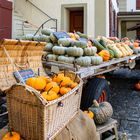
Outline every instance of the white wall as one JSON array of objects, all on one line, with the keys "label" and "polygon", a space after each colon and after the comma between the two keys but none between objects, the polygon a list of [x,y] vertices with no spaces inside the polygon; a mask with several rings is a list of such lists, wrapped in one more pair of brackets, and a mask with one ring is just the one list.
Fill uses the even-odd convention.
[{"label": "white wall", "polygon": [[131,10],[136,11],[136,0],[127,0],[127,11],[133,11]]}]

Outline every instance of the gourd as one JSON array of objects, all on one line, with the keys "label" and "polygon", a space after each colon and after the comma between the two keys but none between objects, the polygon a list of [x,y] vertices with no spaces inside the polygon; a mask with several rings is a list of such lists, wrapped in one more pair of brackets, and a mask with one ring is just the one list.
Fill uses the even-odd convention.
[{"label": "gourd", "polygon": [[99,56],[101,56],[102,57],[104,61],[108,61],[110,58],[110,54],[108,50],[101,50],[103,51],[99,52]]},{"label": "gourd", "polygon": [[89,118],[93,119],[94,117],[94,113],[88,110],[89,111],[84,111],[84,112]]},{"label": "gourd", "polygon": [[103,63],[103,58],[100,56],[91,56],[91,61],[92,65],[101,65],[99,64]]},{"label": "gourd", "polygon": [[97,48],[95,47],[87,47],[89,48],[85,48],[84,51],[85,55],[88,56],[92,56],[96,54],[97,50]]},{"label": "gourd", "polygon": [[39,41],[46,42],[51,42],[50,37],[45,35],[40,35]]},{"label": "gourd", "polygon": [[95,40],[92,40],[94,46],[96,46],[96,47],[98,51],[98,52],[105,49],[98,41],[94,39]]},{"label": "gourd", "polygon": [[62,46],[55,46],[52,48],[53,54],[60,55],[64,55],[66,52],[66,48]]},{"label": "gourd", "polygon": [[2,140],[20,140],[21,138],[20,139],[20,134],[16,132],[12,132],[11,130],[3,136]]},{"label": "gourd", "polygon": [[37,90],[43,90],[44,89],[46,85],[46,81],[43,79],[35,77],[31,77],[33,78],[29,78],[26,80],[26,84],[32,87]]},{"label": "gourd", "polygon": [[64,74],[63,73],[59,73],[59,74],[53,76],[52,80],[54,81],[52,82],[56,82],[60,84],[61,80],[62,82],[64,78]]},{"label": "gourd", "polygon": [[41,30],[41,33],[45,35],[50,36],[50,34],[54,32],[52,29],[47,29],[45,28]]},{"label": "gourd", "polygon": [[75,47],[71,47],[67,48],[67,50],[66,51],[69,56],[73,56],[77,57],[82,56],[84,52],[82,48],[78,48],[74,46]]},{"label": "gourd", "polygon": [[73,63],[75,59],[74,57],[61,56],[58,56],[58,61],[68,63],[73,64]]},{"label": "gourd", "polygon": [[114,54],[113,50],[108,49],[110,50],[108,50],[110,54],[110,59],[113,59],[114,58]]},{"label": "gourd", "polygon": [[67,38],[61,38],[58,40],[58,44],[63,46],[66,47],[70,46],[71,43],[69,39]]},{"label": "gourd", "polygon": [[33,34],[26,34],[24,39],[27,40],[28,40],[32,41],[34,36]]},{"label": "gourd", "polygon": [[76,87],[77,85],[78,87],[78,83],[73,81],[74,82],[71,82],[70,88],[72,88],[72,89]]},{"label": "gourd", "polygon": [[35,35],[33,38],[34,41],[40,41],[40,35]]},{"label": "gourd", "polygon": [[39,76],[36,78],[40,78],[46,81],[46,84],[51,82],[53,80],[49,77],[45,76]]},{"label": "gourd", "polygon": [[57,43],[58,40],[57,39],[52,32],[50,35],[50,38],[53,43]]},{"label": "gourd", "polygon": [[70,78],[68,77],[64,77],[64,79],[60,82],[60,86],[63,87],[65,87],[70,86],[72,82]]},{"label": "gourd", "polygon": [[85,38],[88,39],[88,36],[87,35],[80,32],[76,32],[76,34],[78,34],[81,38]]},{"label": "gourd", "polygon": [[78,41],[74,41],[70,43],[73,45],[71,46],[75,46],[78,47],[83,48],[83,49],[87,47],[87,43],[86,42]]},{"label": "gourd", "polygon": [[44,51],[46,51],[51,52],[53,47],[53,44],[51,43],[47,43],[45,47],[44,46]]},{"label": "gourd", "polygon": [[93,102],[93,105],[88,109],[94,113],[94,120],[96,124],[102,124],[106,122],[107,120],[108,122],[109,117],[110,119],[113,113],[113,110],[111,104],[107,102],[103,102],[99,104],[95,99]]},{"label": "gourd", "polygon": [[60,90],[60,94],[63,95],[69,92],[70,90],[71,92],[71,88],[67,87],[61,87]]},{"label": "gourd", "polygon": [[49,91],[44,92],[41,94],[43,98],[47,100],[47,101],[51,101],[56,99],[59,98],[56,92],[55,92],[51,90],[53,87],[48,90]]},{"label": "gourd", "polygon": [[[47,84],[45,88],[45,92],[46,91],[53,91],[58,94],[59,92],[59,87],[57,83],[55,82],[51,82]],[[50,89],[51,89],[52,90],[50,90]]]},{"label": "gourd", "polygon": [[58,59],[57,58],[58,56],[54,54],[49,54],[46,56],[46,60],[50,61],[54,61]]},{"label": "gourd", "polygon": [[140,83],[139,81],[136,85],[135,83],[135,89],[139,91],[140,91]]},{"label": "gourd", "polygon": [[71,39],[76,40],[78,40],[80,38],[78,34],[74,33],[68,33],[68,35],[69,35]]},{"label": "gourd", "polygon": [[91,58],[87,56],[83,56],[85,57],[80,57],[76,59],[76,63],[81,66],[85,66],[84,67],[92,65],[91,64]]}]

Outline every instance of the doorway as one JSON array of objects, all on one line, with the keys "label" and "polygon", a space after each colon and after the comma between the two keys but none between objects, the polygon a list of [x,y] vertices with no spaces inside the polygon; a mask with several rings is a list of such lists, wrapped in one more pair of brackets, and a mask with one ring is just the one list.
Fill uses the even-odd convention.
[{"label": "doorway", "polygon": [[71,32],[78,31],[82,33],[84,32],[84,14],[83,10],[70,10],[69,17],[69,31]]}]

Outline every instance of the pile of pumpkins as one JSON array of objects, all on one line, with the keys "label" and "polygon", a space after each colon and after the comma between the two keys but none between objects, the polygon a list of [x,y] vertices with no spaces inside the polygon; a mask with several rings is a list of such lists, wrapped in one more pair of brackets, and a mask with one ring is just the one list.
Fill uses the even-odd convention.
[{"label": "pile of pumpkins", "polygon": [[65,74],[64,73],[60,73],[58,74],[53,76],[52,78],[45,76],[32,77],[27,79],[26,82],[27,85],[41,92],[42,97],[48,101],[51,101],[56,99],[68,93],[69,92],[79,84],[73,80],[69,77],[65,76]]},{"label": "pile of pumpkins", "polygon": [[100,65],[104,61],[108,61],[114,58],[119,58],[131,55],[135,52],[132,48],[132,45],[130,46],[124,42],[120,42],[120,40],[116,38],[107,38],[102,36],[98,36],[96,39],[92,39],[88,36],[85,34],[78,32],[70,33],[66,33],[66,37],[58,39],[55,35],[53,30],[51,29],[45,29],[45,28],[41,30],[41,35],[36,35],[34,36],[29,34],[22,37],[22,39],[28,40],[43,41],[47,42],[47,44],[44,49],[45,53],[44,58],[48,61],[57,61],[70,64],[76,64],[80,66],[85,67],[93,65]]},{"label": "pile of pumpkins", "polygon": [[89,118],[94,119],[95,123],[100,125],[106,122],[112,117],[113,113],[113,109],[110,103],[108,102],[103,102],[99,103],[95,100],[93,100],[93,105],[83,112],[89,117]]}]

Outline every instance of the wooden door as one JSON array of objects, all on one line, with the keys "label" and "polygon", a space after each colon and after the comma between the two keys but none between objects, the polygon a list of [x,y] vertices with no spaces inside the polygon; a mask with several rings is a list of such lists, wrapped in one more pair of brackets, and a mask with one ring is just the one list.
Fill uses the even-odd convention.
[{"label": "wooden door", "polygon": [[0,39],[7,38],[11,38],[12,30],[12,2],[10,1],[4,0],[0,0]]},{"label": "wooden door", "polygon": [[79,11],[70,11],[70,30],[69,28],[70,32],[76,31],[79,31],[83,33],[84,30],[83,29],[84,16],[83,15],[83,10]]}]

